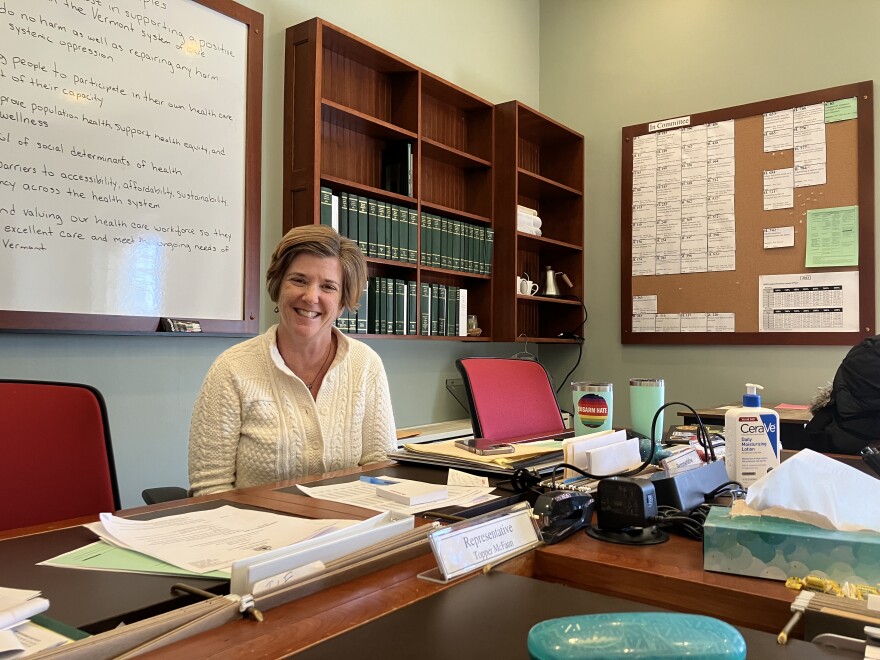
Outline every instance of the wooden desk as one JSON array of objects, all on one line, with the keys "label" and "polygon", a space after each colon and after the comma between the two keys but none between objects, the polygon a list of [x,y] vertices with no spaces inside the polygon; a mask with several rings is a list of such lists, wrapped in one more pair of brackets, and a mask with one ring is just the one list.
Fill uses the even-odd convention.
[{"label": "wooden desk", "polygon": [[797,593],[786,588],[782,582],[703,571],[702,543],[671,534],[668,542],[651,546],[628,546],[599,541],[579,533],[557,545],[541,547],[535,553],[533,577],[613,596],[630,599],[671,610],[703,614],[724,620],[734,625],[778,633],[791,616],[790,606]]},{"label": "wooden desk", "polygon": [[[557,545],[540,548],[501,565],[499,571],[556,582],[662,608],[707,614],[737,625],[777,633],[786,621],[794,595],[779,582],[702,571],[702,548],[697,542],[673,536],[668,543],[655,546],[633,547],[600,542],[580,533]],[[151,653],[150,657],[177,658],[233,657],[278,658],[310,648],[321,641],[346,632],[450,588],[417,579],[417,574],[436,566],[432,555],[426,554],[269,610],[262,624],[242,619]],[[297,482],[293,480],[244,490],[129,510],[123,515],[148,514],[223,499],[308,517],[367,518],[372,512],[354,507],[303,497],[283,490]],[[47,614],[63,621],[60,596],[53,595],[53,579],[44,571],[62,572],[66,570],[32,566],[28,557],[18,557],[22,568],[43,569],[36,579],[10,575],[6,564],[0,563],[0,584],[43,590],[53,604]],[[89,585],[103,578],[94,572],[68,570],[83,582],[75,595],[94,594]],[[351,475],[378,468],[374,465],[303,479],[307,481]],[[160,606],[168,610],[182,603],[165,594]],[[165,580],[155,576],[134,576],[142,580]],[[381,639],[383,645],[394,644],[394,639]],[[119,605],[109,600],[103,604],[110,608]],[[59,529],[58,524],[42,526],[46,529]],[[152,589],[166,589],[157,581]],[[76,607],[75,598],[64,607]],[[377,467],[394,467],[389,462]],[[69,524],[81,524],[82,518]]]},{"label": "wooden desk", "polygon": [[[780,424],[780,437],[783,447],[793,449],[803,449],[806,436],[804,429],[805,424],[812,418],[812,413],[808,410],[777,409],[772,405],[764,405],[764,407],[771,408],[779,414]],[[727,409],[723,407],[697,409],[696,411],[704,423],[719,424],[723,426]],[[696,424],[696,418],[689,410],[677,412],[683,419],[683,424]],[[740,402],[727,405],[740,406]]]}]

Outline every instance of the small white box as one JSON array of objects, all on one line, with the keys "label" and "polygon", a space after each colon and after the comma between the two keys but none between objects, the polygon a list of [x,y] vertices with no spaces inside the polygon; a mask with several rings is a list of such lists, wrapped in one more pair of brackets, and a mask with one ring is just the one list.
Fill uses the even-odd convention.
[{"label": "small white box", "polygon": [[445,485],[408,481],[402,481],[388,486],[376,486],[377,495],[408,506],[423,504],[448,499],[448,490]]}]

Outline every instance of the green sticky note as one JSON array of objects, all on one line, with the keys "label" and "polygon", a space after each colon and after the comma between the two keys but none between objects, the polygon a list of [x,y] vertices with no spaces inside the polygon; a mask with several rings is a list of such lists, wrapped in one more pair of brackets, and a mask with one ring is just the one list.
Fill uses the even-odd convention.
[{"label": "green sticky note", "polygon": [[857,118],[858,114],[856,97],[824,102],[824,111],[825,123],[830,123],[848,120]]},{"label": "green sticky note", "polygon": [[807,210],[806,264],[807,268],[846,266],[858,266],[858,205],[832,208]]}]

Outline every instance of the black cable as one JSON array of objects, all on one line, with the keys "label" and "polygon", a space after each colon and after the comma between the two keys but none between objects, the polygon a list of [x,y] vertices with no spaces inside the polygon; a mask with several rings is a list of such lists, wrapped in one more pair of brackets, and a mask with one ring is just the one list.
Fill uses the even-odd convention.
[{"label": "black cable", "polygon": [[560,384],[556,390],[556,394],[558,395],[560,391],[579,364],[582,358],[582,349],[584,341],[585,341],[583,337],[576,337],[577,341],[578,349],[578,356],[576,362],[560,383]]},{"label": "black cable", "polygon": [[[564,297],[569,298],[574,298],[580,303],[583,310],[583,319],[580,324],[567,333],[560,333],[560,337],[571,336],[579,339],[578,331],[583,331],[588,320],[588,311],[582,299],[578,295],[572,294]],[[583,339],[583,337],[579,338]]]},{"label": "black cable", "polygon": [[707,456],[711,456],[711,463],[716,460],[714,449],[708,439],[708,434],[698,413],[690,405],[680,402],[669,402],[659,407],[652,420],[650,440],[650,450],[645,460],[635,468],[617,473],[606,475],[596,475],[588,472],[576,466],[566,463],[561,463],[553,467],[553,473],[560,468],[567,468],[587,478],[598,480],[614,477],[622,477],[633,476],[640,473],[651,464],[656,450],[656,444],[655,436],[657,420],[664,409],[673,405],[682,405],[692,412],[696,418],[699,429],[698,438],[702,445]]},{"label": "black cable", "polygon": [[583,300],[578,296],[573,294],[565,297],[575,298],[581,305],[583,312],[583,320],[572,331],[560,333],[557,337],[564,338],[572,338],[576,340],[578,345],[578,357],[575,363],[571,369],[562,380],[556,391],[557,396],[571,375],[579,365],[582,358],[582,349],[585,338],[577,333],[579,331],[583,332],[588,318],[588,312]]}]

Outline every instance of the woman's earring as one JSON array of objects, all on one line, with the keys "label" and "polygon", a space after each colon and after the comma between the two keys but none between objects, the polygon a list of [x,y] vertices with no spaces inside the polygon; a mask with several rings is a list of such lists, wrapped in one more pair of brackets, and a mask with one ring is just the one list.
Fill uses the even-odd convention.
[{"label": "woman's earring", "polygon": [[274,312],[277,313],[279,312],[279,307],[276,305],[274,309]]}]

